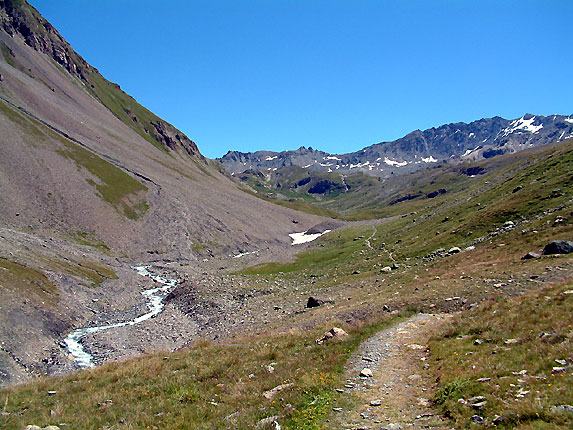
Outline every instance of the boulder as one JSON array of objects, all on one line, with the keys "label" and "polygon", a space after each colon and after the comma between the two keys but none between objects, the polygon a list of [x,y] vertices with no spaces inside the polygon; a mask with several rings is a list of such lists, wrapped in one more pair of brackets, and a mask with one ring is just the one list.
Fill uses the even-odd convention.
[{"label": "boulder", "polygon": [[333,328],[324,334],[324,336],[316,340],[316,344],[321,344],[333,338],[338,337],[342,337],[347,336],[347,333],[342,329],[337,327],[333,327]]},{"label": "boulder", "polygon": [[536,259],[541,257],[541,255],[534,252],[529,252],[520,259],[523,260]]},{"label": "boulder", "polygon": [[360,373],[359,376],[364,377],[373,377],[373,375],[372,371],[368,368],[364,368]]},{"label": "boulder", "polygon": [[546,245],[543,251],[543,255],[566,254],[573,252],[573,241],[557,240],[553,241]]},{"label": "boulder", "polygon": [[331,300],[326,299],[322,299],[311,296],[310,298],[309,296],[306,306],[307,308],[311,308],[318,307],[325,304],[329,303],[333,303],[333,301]]},{"label": "boulder", "polygon": [[294,385],[293,383],[288,383],[286,384],[282,384],[273,388],[273,389],[266,391],[262,394],[266,399],[270,400],[275,397],[277,393],[281,391]]},{"label": "boulder", "polygon": [[453,247],[448,250],[448,254],[453,255],[451,254],[455,254],[461,252],[461,249],[458,247]]},{"label": "boulder", "polygon": [[258,429],[269,428],[269,426],[273,425],[275,429],[276,427],[281,428],[278,424],[278,419],[281,417],[277,415],[269,417],[260,420],[257,424],[255,428]]}]

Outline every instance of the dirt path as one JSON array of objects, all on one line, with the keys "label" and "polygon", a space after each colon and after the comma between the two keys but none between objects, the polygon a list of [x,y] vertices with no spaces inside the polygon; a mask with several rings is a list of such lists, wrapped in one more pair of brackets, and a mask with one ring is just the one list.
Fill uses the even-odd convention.
[{"label": "dirt path", "polygon": [[374,226],[373,228],[373,232],[366,240],[366,242],[365,242],[368,247],[368,248],[373,249],[373,248],[371,245],[370,240],[377,234],[378,230],[377,226]]},{"label": "dirt path", "polygon": [[[365,341],[351,358],[346,368],[346,392],[352,394],[355,406],[354,410],[340,412],[334,415],[338,429],[392,429],[443,429],[450,428],[447,423],[434,413],[428,402],[431,393],[421,376],[427,355],[426,344],[432,332],[450,316],[441,315],[417,314],[407,320],[379,333]],[[373,377],[361,377],[360,373],[365,367],[372,371]]]}]

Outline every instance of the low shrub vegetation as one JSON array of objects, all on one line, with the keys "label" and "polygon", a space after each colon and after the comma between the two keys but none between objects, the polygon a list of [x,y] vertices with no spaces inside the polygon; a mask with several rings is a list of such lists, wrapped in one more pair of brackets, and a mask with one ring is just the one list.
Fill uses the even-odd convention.
[{"label": "low shrub vegetation", "polygon": [[[199,341],[188,350],[167,355],[158,353],[119,363],[108,364],[94,369],[81,371],[63,378],[45,378],[8,390],[0,391],[4,414],[0,418],[0,427],[20,429],[29,424],[44,426],[57,424],[62,428],[101,429],[156,429],[242,429],[251,428],[260,423],[259,428],[270,428],[275,419],[284,429],[320,429],[328,427],[328,415],[339,395],[334,389],[341,386],[345,362],[363,339],[401,317],[384,318],[372,324],[342,325],[350,335],[341,339],[336,338],[319,345],[315,342],[332,324],[310,331],[293,331],[283,334],[269,334],[245,338],[237,338],[225,344],[216,344],[206,341]],[[262,394],[282,385],[284,389],[267,398]]]},{"label": "low shrub vegetation", "polygon": [[458,427],[479,426],[480,416],[486,425],[495,425],[501,428],[570,428],[573,424],[573,356],[572,352],[573,330],[571,317],[573,313],[573,281],[546,287],[509,300],[502,299],[487,301],[454,319],[431,343],[432,356],[431,367],[439,383],[434,398],[434,403],[446,417],[450,417]]}]

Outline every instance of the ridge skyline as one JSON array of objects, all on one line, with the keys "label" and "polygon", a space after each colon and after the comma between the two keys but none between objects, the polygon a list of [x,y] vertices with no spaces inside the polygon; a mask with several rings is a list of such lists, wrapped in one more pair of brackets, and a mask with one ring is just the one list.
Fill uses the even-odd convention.
[{"label": "ridge skyline", "polygon": [[[565,29],[571,5],[562,1],[545,2],[542,6],[526,1],[518,10],[513,3],[484,2],[478,8],[460,4],[450,8],[414,5],[410,1],[394,5],[336,3],[327,8],[324,1],[311,6],[296,2],[289,6],[250,4],[231,7],[228,2],[174,2],[171,8],[151,9],[146,2],[114,5],[58,1],[32,0],[33,4],[88,61],[154,113],[167,120],[193,139],[207,158],[218,158],[230,150],[253,152],[259,150],[281,151],[306,145],[333,153],[351,152],[377,142],[395,140],[416,129],[426,129],[448,123],[467,122],[498,115],[507,118],[517,118],[528,112],[546,116],[567,112],[573,91],[566,76],[572,60],[562,54],[573,41]],[[415,22],[425,40],[403,30]],[[89,15],[91,20],[77,19]]]}]

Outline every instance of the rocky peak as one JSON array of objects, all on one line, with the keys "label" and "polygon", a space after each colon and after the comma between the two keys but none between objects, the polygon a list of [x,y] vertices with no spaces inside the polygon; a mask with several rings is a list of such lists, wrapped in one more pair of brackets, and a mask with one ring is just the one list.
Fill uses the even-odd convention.
[{"label": "rocky peak", "polygon": [[[177,151],[181,149],[189,155],[205,161],[196,144],[184,134],[171,125],[140,106],[135,100],[123,92],[119,85],[108,81],[100,75],[97,69],[90,66],[69,44],[48,21],[43,18],[37,10],[23,0],[0,0],[0,27],[12,37],[21,37],[26,44],[35,50],[49,56],[71,74],[81,80],[85,85],[86,90],[108,108],[114,115],[144,138],[154,144],[158,143],[162,148],[168,151]],[[114,102],[121,105],[120,109],[115,105],[106,104],[106,100],[110,100],[110,95]]]},{"label": "rocky peak", "polygon": [[0,0],[0,22],[2,27],[9,35],[13,37],[17,35],[21,36],[26,44],[36,50],[49,56],[62,66],[70,73],[87,82],[90,69],[89,64],[71,48],[71,47],[52,25],[47,21],[31,6],[23,0]]},{"label": "rocky peak", "polygon": [[265,151],[250,153],[230,152],[220,159],[230,172],[236,173],[241,172],[247,168],[258,170],[277,170],[284,166],[295,165],[306,169],[344,174],[359,172],[381,177],[397,174],[407,173],[436,163],[473,161],[522,150],[534,146],[565,140],[573,137],[573,118],[560,115],[542,116],[529,113],[515,120],[508,120],[500,117],[486,118],[467,123],[460,122],[447,124],[425,130],[416,130],[395,141],[377,143],[355,152],[344,154],[331,154],[303,146],[296,150],[270,153]]}]

